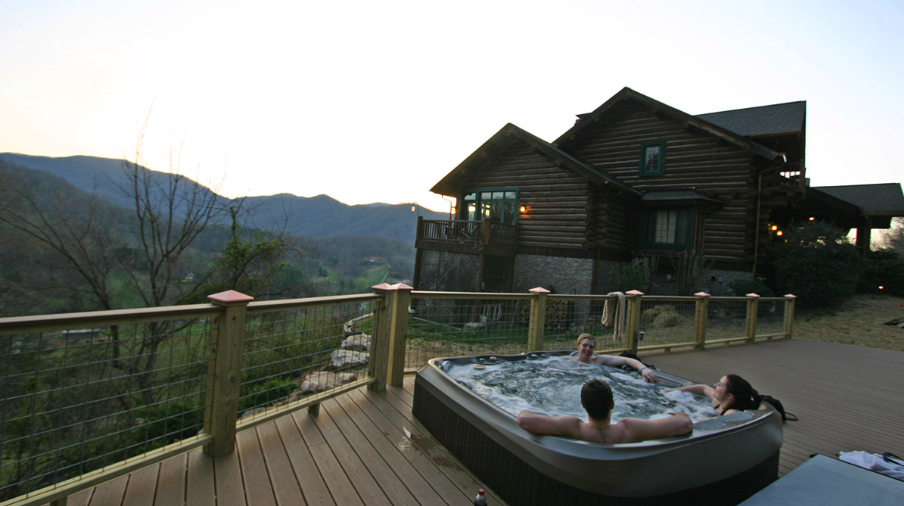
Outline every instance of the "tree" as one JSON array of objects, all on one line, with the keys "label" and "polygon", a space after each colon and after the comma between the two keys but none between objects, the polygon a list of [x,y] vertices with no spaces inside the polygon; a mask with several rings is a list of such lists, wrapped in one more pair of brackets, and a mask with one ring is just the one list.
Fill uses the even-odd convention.
[{"label": "tree", "polygon": [[[259,298],[273,296],[298,296],[302,289],[304,279],[299,269],[286,263],[289,257],[301,258],[306,251],[298,246],[283,230],[275,233],[258,230],[250,234],[243,234],[243,228],[238,224],[239,209],[233,206],[229,211],[231,220],[230,237],[222,253],[213,264],[207,277],[208,282],[202,286],[186,299],[186,302],[202,301],[209,294],[231,289]],[[282,276],[288,271],[290,276]]]},{"label": "tree", "polygon": [[3,164],[0,168],[0,187],[4,188],[0,194],[0,223],[17,233],[19,240],[28,239],[36,242],[53,252],[54,256],[35,254],[32,259],[50,269],[58,269],[61,263],[83,282],[69,286],[75,291],[92,299],[93,303],[89,309],[115,309],[117,304],[110,291],[110,276],[115,264],[115,248],[121,244],[121,230],[113,218],[114,206],[82,194],[50,178],[34,178],[28,173]]},{"label": "tree", "polygon": [[890,227],[886,230],[879,230],[874,233],[871,244],[873,250],[886,249],[893,250],[900,254],[904,254],[904,218],[899,217],[892,218]]},{"label": "tree", "polygon": [[[154,173],[140,165],[142,136],[140,136],[133,161],[124,161],[121,174],[113,181],[134,205],[127,212],[95,196],[61,191],[62,184],[51,189],[28,179],[27,174],[8,171],[5,178],[9,185],[0,197],[0,222],[33,239],[55,253],[55,260],[81,281],[70,286],[71,290],[90,297],[88,309],[117,309],[125,294],[137,297],[146,308],[180,304],[206,282],[206,271],[187,284],[185,274],[191,271],[189,249],[195,240],[213,224],[225,222],[229,214],[229,201],[221,198],[215,192],[181,175],[171,152],[169,173]],[[153,375],[160,345],[188,323],[165,321],[150,323],[140,339],[130,341],[129,348],[125,350],[118,326],[110,329],[114,367],[133,377],[149,402],[153,401]],[[241,202],[232,206],[240,209]]]}]

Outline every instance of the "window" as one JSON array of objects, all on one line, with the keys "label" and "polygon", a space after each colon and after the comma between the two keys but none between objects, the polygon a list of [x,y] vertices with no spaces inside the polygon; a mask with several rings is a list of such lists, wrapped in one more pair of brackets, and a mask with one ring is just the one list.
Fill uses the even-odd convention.
[{"label": "window", "polygon": [[518,209],[518,189],[489,189],[469,192],[463,196],[464,210],[460,217],[469,221],[481,221],[485,219],[502,223],[513,224],[517,223]]},{"label": "window", "polygon": [[693,230],[693,209],[661,209],[645,211],[643,215],[643,225],[641,231],[641,247],[645,248],[682,250],[691,249]]},{"label": "window", "polygon": [[651,176],[662,175],[663,171],[665,151],[665,141],[643,143],[641,147],[640,164],[640,176]]}]

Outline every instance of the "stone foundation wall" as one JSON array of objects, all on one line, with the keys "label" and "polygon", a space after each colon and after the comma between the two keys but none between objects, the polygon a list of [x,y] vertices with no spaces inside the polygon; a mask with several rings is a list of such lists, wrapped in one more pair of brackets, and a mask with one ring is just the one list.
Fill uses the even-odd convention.
[{"label": "stone foundation wall", "polygon": [[565,258],[535,255],[518,255],[515,260],[514,277],[516,281],[516,287],[519,283],[523,292],[536,287],[543,287],[556,293],[565,294],[573,293],[582,294],[592,294],[593,266],[593,260],[589,259]]}]

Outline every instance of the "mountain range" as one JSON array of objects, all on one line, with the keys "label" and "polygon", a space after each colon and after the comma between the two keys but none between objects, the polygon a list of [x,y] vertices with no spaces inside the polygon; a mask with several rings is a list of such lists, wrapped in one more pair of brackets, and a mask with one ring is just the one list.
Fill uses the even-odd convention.
[{"label": "mountain range", "polygon": [[[448,214],[430,210],[417,204],[395,204],[375,203],[359,205],[347,205],[328,196],[301,197],[285,193],[277,195],[245,197],[242,204],[246,211],[247,225],[263,229],[279,228],[295,235],[317,238],[358,236],[392,238],[414,245],[417,217],[436,220],[448,219]],[[109,201],[114,204],[129,208],[132,204],[121,188],[127,183],[123,169],[124,160],[87,156],[49,157],[0,152],[0,158],[8,163],[57,176],[75,187]],[[139,167],[156,183],[165,184],[172,174]],[[227,202],[240,200],[217,196]],[[190,182],[208,191],[212,191],[196,182]]]}]

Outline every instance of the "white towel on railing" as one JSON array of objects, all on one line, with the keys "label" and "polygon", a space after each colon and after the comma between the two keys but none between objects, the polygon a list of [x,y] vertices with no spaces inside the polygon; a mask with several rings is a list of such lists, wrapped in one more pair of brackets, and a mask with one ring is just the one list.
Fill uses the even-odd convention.
[{"label": "white towel on railing", "polygon": [[626,309],[625,294],[622,292],[611,292],[607,295],[616,297],[615,301],[606,300],[604,305],[603,314],[601,318],[601,323],[605,326],[614,326],[613,340],[617,342],[621,341],[624,337],[626,322]]}]

